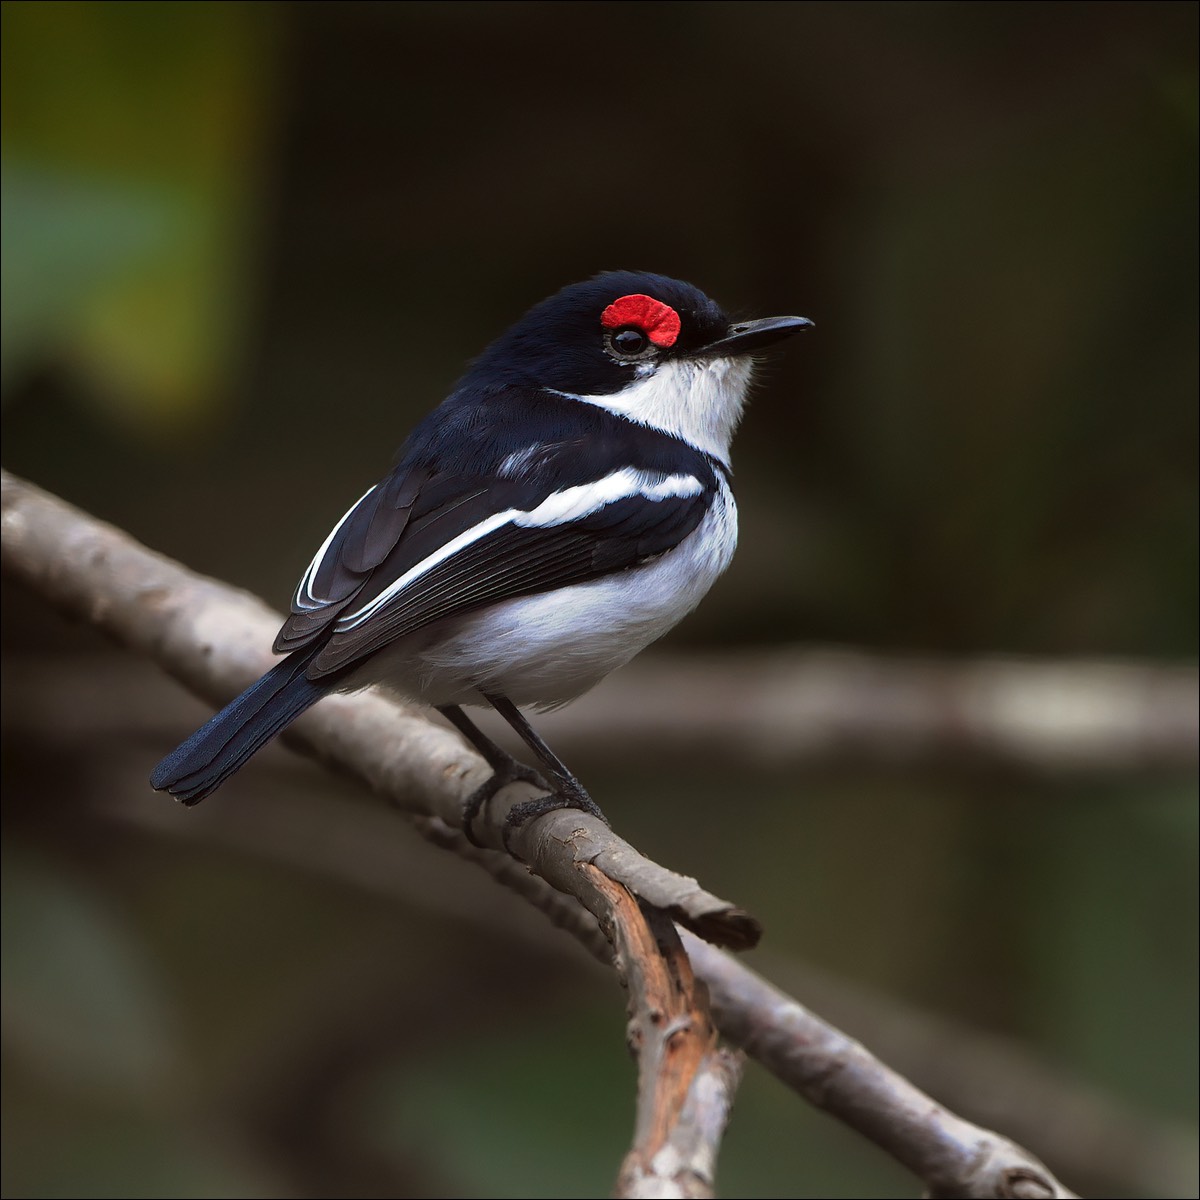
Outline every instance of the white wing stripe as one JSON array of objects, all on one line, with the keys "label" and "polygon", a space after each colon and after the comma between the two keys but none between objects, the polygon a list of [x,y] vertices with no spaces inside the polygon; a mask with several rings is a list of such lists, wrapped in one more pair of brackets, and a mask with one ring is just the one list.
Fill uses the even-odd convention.
[{"label": "white wing stripe", "polygon": [[652,501],[673,497],[684,497],[698,494],[703,490],[700,482],[692,475],[675,475],[653,481],[655,476],[630,468],[626,468],[600,480],[564,489],[549,496],[533,510],[515,515],[515,524],[528,527],[549,527],[580,519],[613,502],[637,495]]},{"label": "white wing stripe", "polygon": [[336,622],[335,632],[340,633],[354,630],[421,576],[473,543],[509,523],[525,527],[553,527],[583,518],[613,502],[639,495],[652,502],[672,497],[698,496],[703,490],[703,485],[692,475],[662,476],[627,468],[597,481],[564,489],[549,496],[532,510],[510,509],[494,514],[465,531],[416,564],[361,608],[345,615]]},{"label": "white wing stripe", "polygon": [[293,603],[298,609],[307,610],[317,609],[323,606],[325,602],[318,599],[312,592],[312,587],[323,559],[333,541],[343,526],[353,513],[374,490],[377,485],[373,485],[343,516],[334,527],[317,552],[297,587]]}]

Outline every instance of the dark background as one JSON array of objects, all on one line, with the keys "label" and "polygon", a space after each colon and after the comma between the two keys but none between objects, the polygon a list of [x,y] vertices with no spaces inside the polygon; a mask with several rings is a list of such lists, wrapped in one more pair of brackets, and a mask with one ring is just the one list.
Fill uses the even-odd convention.
[{"label": "dark background", "polygon": [[[541,296],[603,268],[644,268],[692,280],[738,316],[799,312],[817,325],[764,370],[734,452],[743,539],[732,571],[667,644],[673,650],[841,644],[884,654],[1082,656],[1190,664],[1196,660],[1197,7],[1191,3],[4,4],[3,464],[186,563],[283,605],[315,546],[476,351]],[[630,1129],[633,1072],[622,1051],[621,996],[567,944],[344,785],[273,750],[192,818],[149,793],[145,773],[204,713],[159,677],[5,585],[5,1193],[16,1195],[591,1195],[607,1193]],[[1189,1146],[1195,1111],[1196,806],[1192,771],[1029,773],[964,762],[882,766],[836,758],[791,771],[623,763],[620,745],[597,746],[573,762],[626,837],[762,916],[769,934],[758,964],[806,997],[801,960],[894,1006],[988,1033],[1123,1116],[1126,1172],[1065,1180],[1095,1193],[1187,1194],[1163,1147]],[[721,1182],[726,1195],[893,1195],[915,1190],[904,1174],[751,1067],[726,1144]],[[1027,1119],[1047,1098],[1018,1090],[1006,1128],[1055,1166],[1066,1132]],[[935,1039],[903,1064],[930,1089],[956,1043]],[[979,1067],[979,1111],[999,1082]]]}]

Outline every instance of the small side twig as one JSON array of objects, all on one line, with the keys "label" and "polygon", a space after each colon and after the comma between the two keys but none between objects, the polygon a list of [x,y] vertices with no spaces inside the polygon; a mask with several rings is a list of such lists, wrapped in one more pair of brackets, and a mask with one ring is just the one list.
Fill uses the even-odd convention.
[{"label": "small side twig", "polygon": [[696,979],[674,925],[660,910],[639,904],[634,897],[593,866],[586,868],[603,911],[596,914],[614,946],[617,969],[630,994],[629,1044],[638,1062],[639,1087],[634,1144],[622,1165],[615,1194],[620,1197],[712,1197],[717,1153],[741,1071],[741,1057],[718,1048],[704,985]]}]

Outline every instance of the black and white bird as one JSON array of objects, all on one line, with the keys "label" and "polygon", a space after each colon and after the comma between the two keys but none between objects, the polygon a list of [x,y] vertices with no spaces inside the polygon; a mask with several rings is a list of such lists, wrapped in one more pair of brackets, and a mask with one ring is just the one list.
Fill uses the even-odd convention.
[{"label": "black and white bird", "polygon": [[[753,353],[810,325],[795,315],[733,323],[713,301],[688,283],[648,273],[613,271],[564,289],[536,306],[482,353],[444,401],[414,429],[389,473],[357,501],[330,532],[300,580],[273,649],[286,657],[156,766],[150,783],[192,805],[209,794],[322,695],[378,684],[438,709],[488,759],[495,776],[468,804],[466,828],[486,798],[514,777],[546,786],[549,797],[512,809],[510,823],[564,805],[599,812],[577,780],[528,724],[519,708],[551,709],[576,698],[670,629],[694,608],[731,561],[737,538],[736,508],[730,486],[730,446],[750,384]],[[462,706],[487,704],[499,711],[532,750],[547,777],[520,765],[473,724]]]}]

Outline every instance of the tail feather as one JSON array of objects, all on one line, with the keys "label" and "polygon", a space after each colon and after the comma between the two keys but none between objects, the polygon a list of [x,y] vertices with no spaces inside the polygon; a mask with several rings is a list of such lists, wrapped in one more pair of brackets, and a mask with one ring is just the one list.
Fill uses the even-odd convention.
[{"label": "tail feather", "polygon": [[249,758],[330,690],[329,680],[314,682],[306,677],[305,670],[313,654],[301,652],[284,659],[202,726],[157,765],[149,778],[155,790],[166,790],[190,807],[206,797],[247,762]]}]

